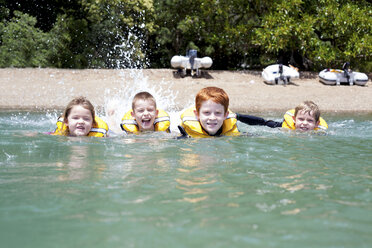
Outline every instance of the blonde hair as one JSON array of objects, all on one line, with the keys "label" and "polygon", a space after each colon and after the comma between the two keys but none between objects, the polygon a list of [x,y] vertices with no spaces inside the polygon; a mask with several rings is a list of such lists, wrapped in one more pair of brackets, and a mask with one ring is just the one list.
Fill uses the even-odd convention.
[{"label": "blonde hair", "polygon": [[296,117],[298,112],[303,111],[314,117],[315,121],[319,121],[320,116],[320,112],[319,108],[314,102],[310,101],[304,101],[295,108],[295,111],[294,116]]},{"label": "blonde hair", "polygon": [[227,94],[223,89],[216,87],[208,87],[201,89],[197,94],[195,100],[195,106],[198,113],[200,109],[203,102],[206,101],[211,100],[216,103],[223,105],[225,113],[228,111],[229,102],[229,98]]},{"label": "blonde hair", "polygon": [[147,100],[152,101],[155,106],[156,109],[156,101],[155,99],[150,93],[146,92],[140,92],[136,94],[133,99],[132,104],[132,110],[135,111],[134,108],[135,110],[135,105],[139,100],[143,100],[145,101]]},{"label": "blonde hair", "polygon": [[[65,109],[63,115],[62,115],[64,122],[63,120],[63,124],[62,128],[63,130],[63,127],[67,121],[69,115],[73,107],[79,105],[89,110],[92,116],[93,124],[96,124],[95,119],[95,112],[94,107],[91,103],[86,97],[80,96],[79,96],[70,101]],[[67,125],[65,131],[64,135],[68,135],[69,133],[69,129]]]}]

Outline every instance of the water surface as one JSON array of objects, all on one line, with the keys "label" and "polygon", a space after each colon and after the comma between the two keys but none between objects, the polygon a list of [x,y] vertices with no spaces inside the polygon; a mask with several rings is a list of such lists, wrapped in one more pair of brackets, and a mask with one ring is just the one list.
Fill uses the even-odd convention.
[{"label": "water surface", "polygon": [[[372,115],[338,115],[324,116],[330,127],[327,135],[290,133],[264,127],[250,127],[240,123],[240,129],[253,135],[233,137],[176,140],[172,136],[161,134],[104,138],[74,138],[50,136],[42,133],[53,130],[56,115],[36,112],[16,112],[2,111],[0,115],[0,240],[3,247],[273,247],[370,247],[372,227]],[[273,115],[266,118],[275,118],[281,115]]]}]

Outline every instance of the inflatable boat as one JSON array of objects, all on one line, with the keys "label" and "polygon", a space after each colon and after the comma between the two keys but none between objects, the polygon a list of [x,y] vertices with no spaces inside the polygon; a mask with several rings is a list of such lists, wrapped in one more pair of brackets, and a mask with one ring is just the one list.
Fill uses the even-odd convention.
[{"label": "inflatable boat", "polygon": [[342,70],[340,69],[326,69],[322,70],[319,74],[319,81],[327,85],[339,85],[343,84],[354,85],[354,84],[362,86],[366,85],[368,81],[368,77],[365,73],[355,72],[351,71],[349,68],[349,63],[345,63]]},{"label": "inflatable boat", "polygon": [[283,84],[285,85],[291,82],[292,79],[298,79],[299,77],[299,72],[294,68],[280,64],[275,64],[267,67],[263,70],[262,75],[262,76],[267,84]]},{"label": "inflatable boat", "polygon": [[200,70],[200,69],[205,68],[210,68],[212,65],[212,59],[209,57],[197,58],[197,51],[195,50],[189,50],[186,55],[187,56],[183,56],[177,55],[172,57],[171,62],[171,66],[174,68],[178,69],[178,71],[183,78],[187,73],[187,70],[190,70],[192,77],[196,72],[196,76],[200,76],[201,71]]}]

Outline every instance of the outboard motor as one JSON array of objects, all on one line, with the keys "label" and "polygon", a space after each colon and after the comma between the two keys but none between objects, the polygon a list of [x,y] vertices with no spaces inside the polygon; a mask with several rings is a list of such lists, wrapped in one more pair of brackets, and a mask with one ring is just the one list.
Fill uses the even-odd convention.
[{"label": "outboard motor", "polygon": [[212,59],[209,57],[198,58],[197,55],[197,50],[189,50],[186,52],[186,56],[176,55],[172,57],[171,61],[171,65],[173,68],[177,68],[180,76],[183,77],[187,74],[187,70],[191,70],[191,76],[194,76],[194,73],[196,73],[196,76],[200,76],[200,69],[203,68],[210,68],[212,65]]},{"label": "outboard motor", "polygon": [[279,77],[275,78],[275,83],[278,84],[279,84],[280,81],[282,81],[284,85],[288,84],[290,80],[290,77],[288,76],[283,75],[284,70],[283,69],[283,64],[279,64],[278,69]]},{"label": "outboard motor", "polygon": [[278,82],[279,80],[283,81],[284,85],[286,84],[286,80],[284,76],[283,75],[283,64],[279,64],[279,69],[278,74],[279,72],[279,77],[276,81],[276,84],[280,83]]},{"label": "outboard motor", "polygon": [[354,83],[354,78],[351,76],[353,75],[351,70],[349,69],[350,65],[350,63],[349,62],[345,62],[342,68],[344,75],[344,76],[347,80],[347,84],[348,83],[351,85],[355,84]]},{"label": "outboard motor", "polygon": [[197,59],[197,50],[189,50],[186,55],[186,57],[189,57],[189,61],[191,66],[191,70],[195,69],[194,68],[194,61],[196,57]]},{"label": "outboard motor", "polygon": [[343,72],[344,70],[344,75],[346,78],[348,83],[349,83],[350,77],[349,73],[349,69],[350,63],[349,62],[345,62],[342,68]]}]

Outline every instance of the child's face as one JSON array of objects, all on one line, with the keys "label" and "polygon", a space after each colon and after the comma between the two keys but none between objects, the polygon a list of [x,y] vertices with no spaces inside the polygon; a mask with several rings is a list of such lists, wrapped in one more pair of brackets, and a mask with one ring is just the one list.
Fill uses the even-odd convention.
[{"label": "child's face", "polygon": [[73,106],[67,118],[65,121],[66,126],[68,126],[69,130],[69,135],[72,136],[87,136],[91,129],[93,124],[93,120],[91,112],[87,109],[80,105],[75,105],[77,106]]},{"label": "child's face", "polygon": [[308,131],[313,130],[318,126],[319,122],[320,121],[316,122],[315,118],[313,116],[313,112],[306,112],[303,110],[297,113],[296,117],[294,117],[295,126],[296,130],[304,131]]},{"label": "child's face", "polygon": [[140,99],[135,103],[135,107],[133,110],[132,115],[135,119],[138,125],[140,131],[154,131],[154,123],[155,119],[158,114],[158,110],[157,112],[154,102],[150,100],[144,100]]},{"label": "child's face", "polygon": [[219,129],[220,129],[223,124],[224,120],[227,118],[228,112],[225,113],[224,108],[224,106],[218,103],[213,102],[212,100],[207,100],[209,101],[204,101],[201,105],[199,112],[195,111],[195,114],[204,130],[208,132],[209,135],[215,135]]}]

